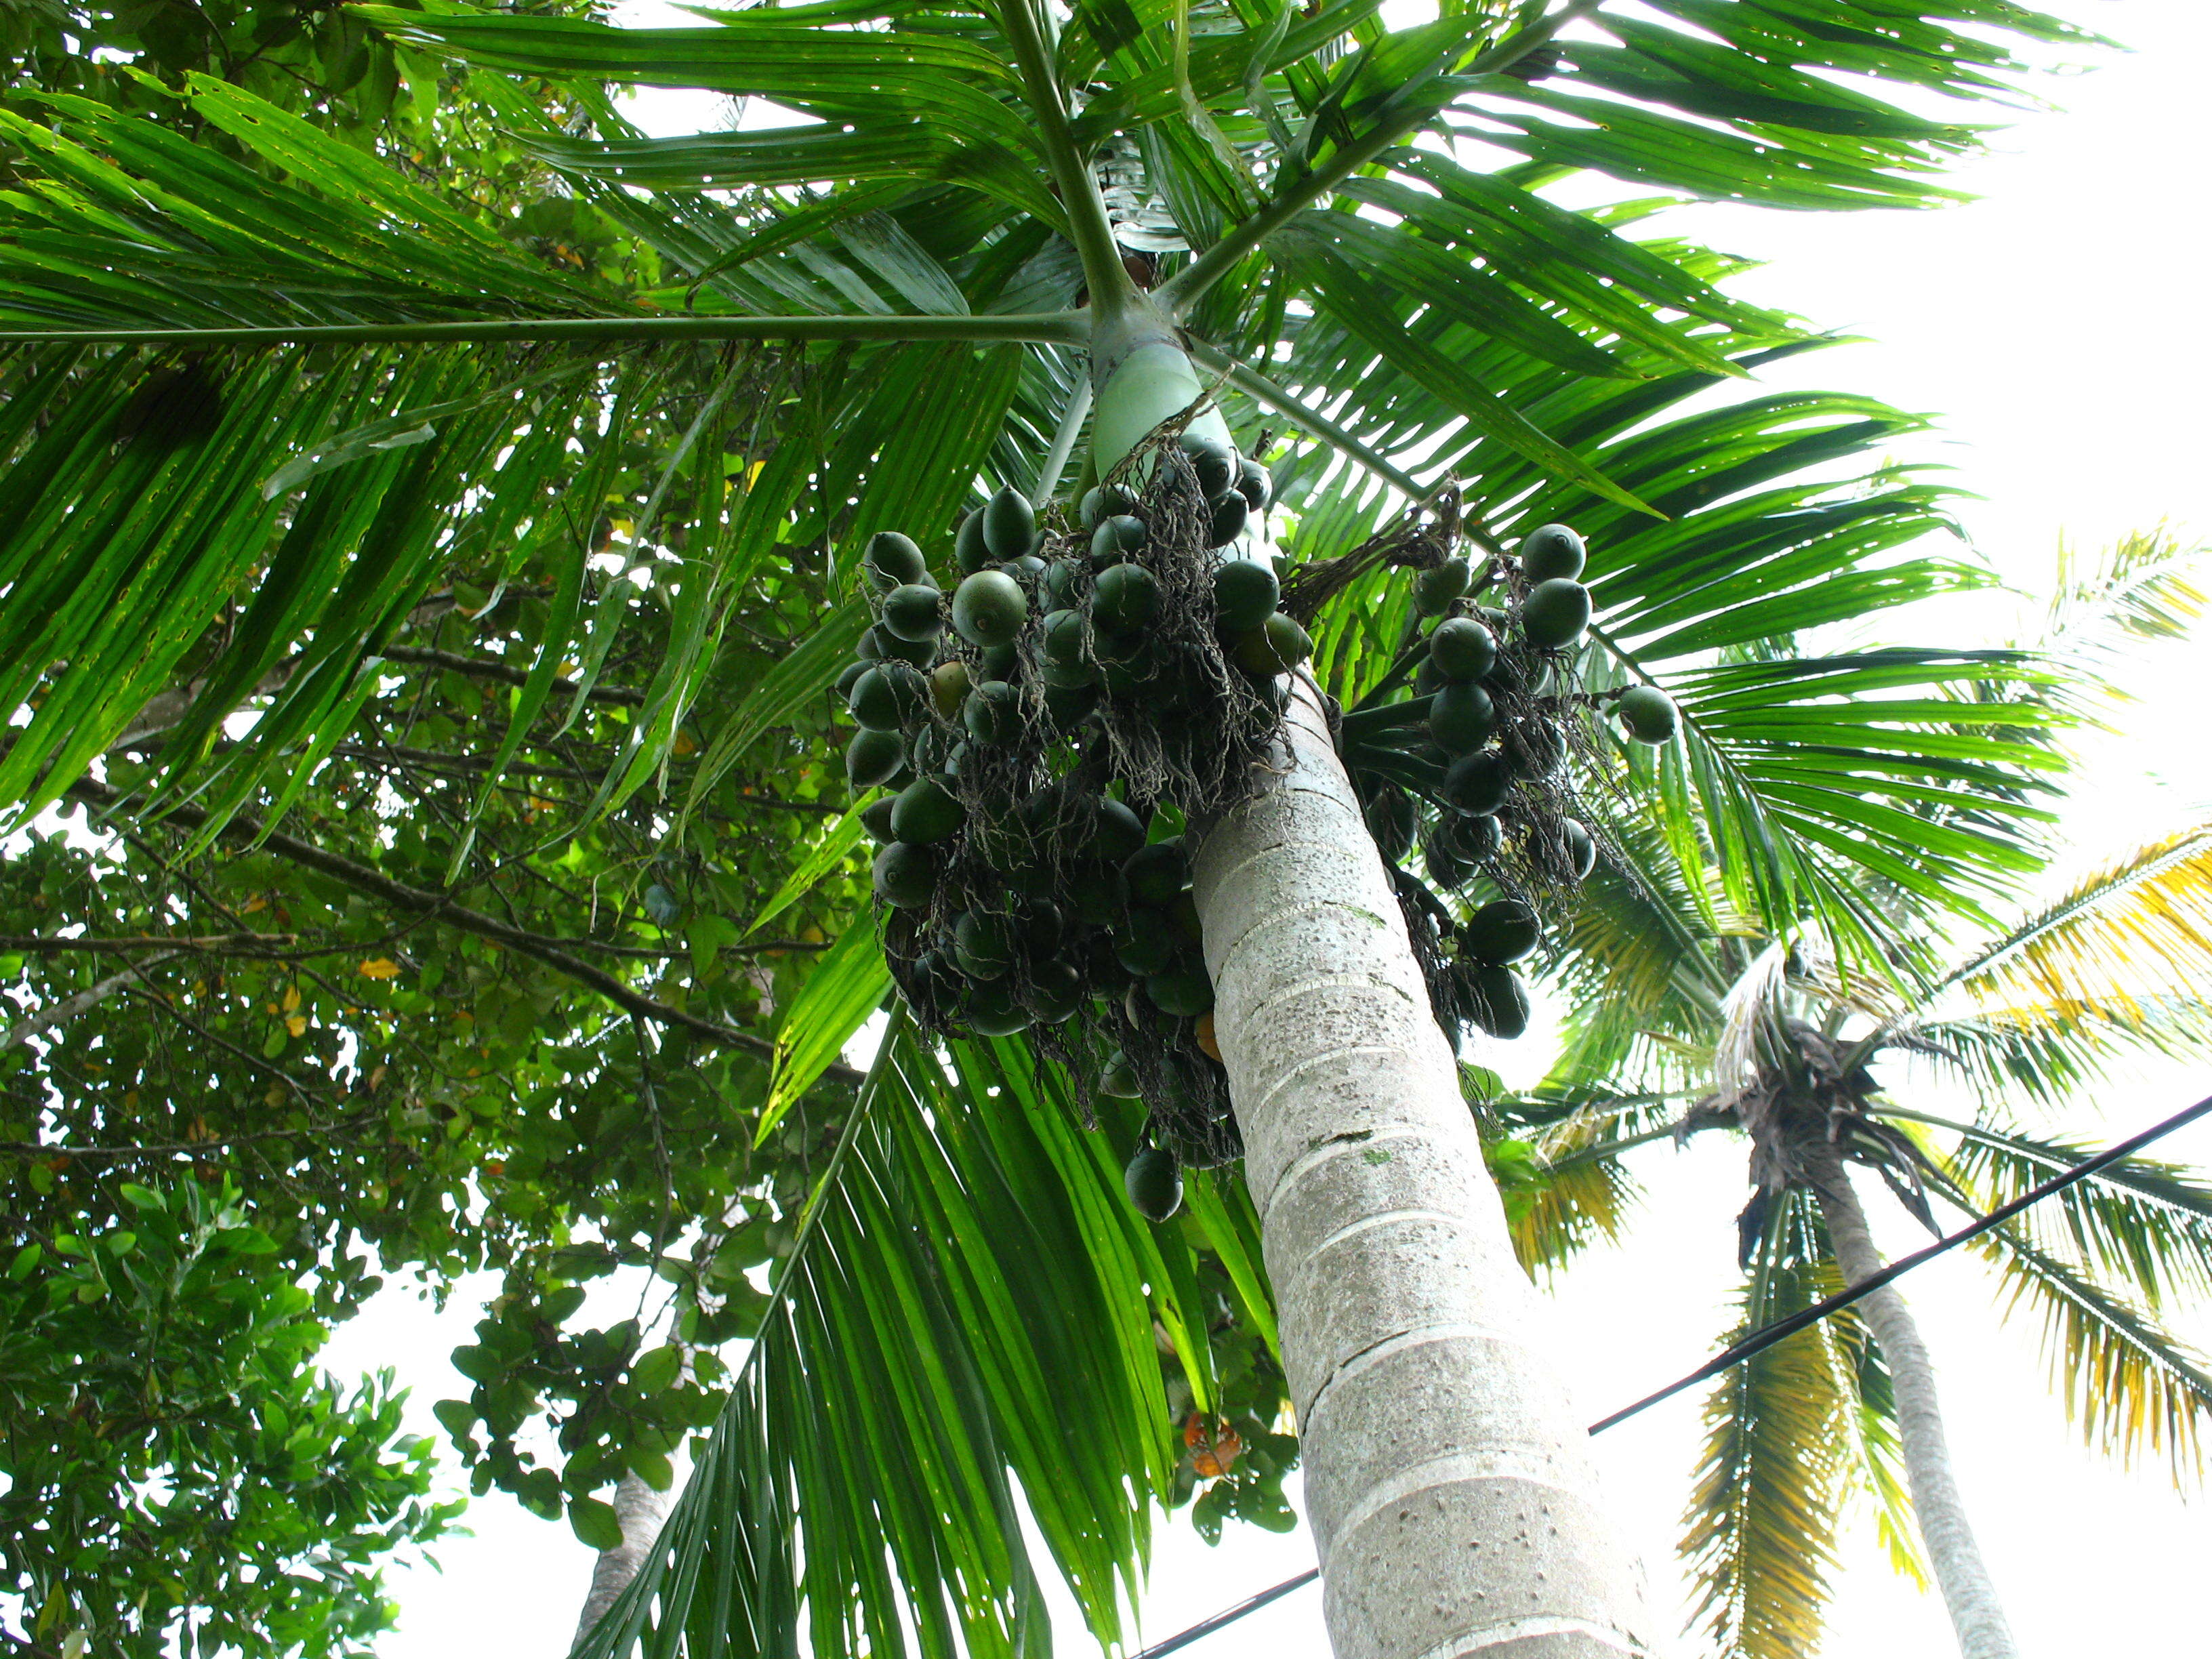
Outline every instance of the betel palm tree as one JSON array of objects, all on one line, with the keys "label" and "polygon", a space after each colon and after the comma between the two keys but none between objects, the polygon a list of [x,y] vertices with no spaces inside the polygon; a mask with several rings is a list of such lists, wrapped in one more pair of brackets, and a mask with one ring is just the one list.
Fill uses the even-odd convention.
[{"label": "betel palm tree", "polygon": [[[831,5],[717,15],[713,27],[623,32],[508,15],[362,10],[410,47],[476,64],[485,97],[509,74],[556,77],[598,115],[596,137],[550,130],[537,101],[509,100],[527,145],[663,262],[642,292],[547,274],[453,201],[408,184],[234,88],[194,79],[176,93],[224,150],[63,98],[7,118],[32,183],[9,199],[9,337],[28,346],[7,407],[6,701],[38,705],[0,764],[0,789],[32,808],[60,797],[177,669],[241,585],[251,602],[144,797],[173,813],[191,798],[207,835],[340,735],[398,621],[455,535],[532,540],[568,577],[522,697],[538,708],[580,642],[587,686],[609,613],[579,623],[584,558],[596,543],[548,499],[580,416],[638,392],[668,342],[823,342],[880,389],[750,483],[741,514],[759,533],[677,585],[690,625],[652,686],[595,811],[650,783],[677,746],[731,587],[799,542],[851,552],[875,529],[941,535],[984,444],[1005,473],[1026,446],[1041,501],[1090,426],[1095,471],[1214,386],[1240,433],[1291,425],[1410,498],[1451,472],[1474,489],[1484,535],[1570,517],[1598,537],[1599,654],[1632,675],[1765,637],[1774,615],[1845,617],[1974,579],[1935,561],[1880,556],[1929,523],[1929,496],[1893,480],[1856,493],[1774,483],[1903,429],[1888,411],[1838,398],[1766,399],[1640,432],[1640,423],[1794,341],[1783,324],[1726,301],[1713,261],[1641,242],[1533,193],[1564,169],[1797,208],[1914,205],[1970,130],[1900,112],[1882,82],[1975,97],[2000,89],[2003,53],[1942,18],[1675,3],[1668,23],[1600,12],[1474,10],[1389,32],[1359,3],[1296,8],[1081,9],[1065,29],[1021,0],[982,10]],[[1312,702],[1293,715],[1290,769],[1250,806],[1210,829],[1195,858],[1219,1035],[1247,1148],[1338,1641],[1344,1652],[1425,1652],[1450,1642],[1546,1640],[1562,1652],[1641,1642],[1642,1614],[1541,1366],[1520,1347],[1502,1222],[1385,875]],[[1049,1110],[1054,1085],[1017,1054],[966,1044],[955,1071],[903,1030],[887,1039],[811,1227],[817,1240],[671,1527],[604,1640],[775,1647],[803,1607],[820,1645],[1023,1638],[1028,1586],[1010,1468],[1092,1617],[1142,1548],[1114,1459],[1063,1483],[1054,1459],[1050,1377],[1121,1374],[1124,1401],[1145,1399],[1125,1313],[1054,1349],[1034,1330],[1146,1285],[1172,1299],[1177,1261],[1097,1206],[1097,1162]],[[1877,878],[1936,892],[1992,881],[2027,859],[2010,819],[2033,750],[1984,731],[1944,759],[1899,764],[1895,735],[1929,723],[1898,694],[2019,666],[1954,653],[1751,664],[1702,707],[1694,695],[1676,777],[1736,856],[1728,878],[1764,921],[1823,921],[1850,945],[1874,938]],[[818,1074],[883,989],[865,929],[848,933],[793,1005],[769,1117]],[[814,124],[647,141],[627,131],[597,91],[606,79],[762,97]],[[758,687],[705,750],[694,796],[768,727],[817,694],[862,620],[848,603]],[[1140,283],[1115,240],[1098,167],[1130,165],[1194,252],[1169,252]],[[1047,1213],[1055,1178],[1091,1263],[1014,1270],[983,1218]],[[1348,695],[1381,672],[1370,579],[1316,619]],[[1312,551],[1323,529],[1377,515],[1346,466],[1285,468]],[[1943,787],[2002,779],[2011,797],[1931,842],[1899,804]],[[1247,1317],[1270,1319],[1237,1202],[1198,1207]],[[844,1349],[867,1384],[824,1419],[805,1400]],[[964,1097],[974,1137],[921,1111],[867,1116],[884,1097]],[[2077,32],[1995,0],[1967,20],[2044,38]],[[1158,1432],[1132,1417],[1119,1468],[1157,1471]],[[264,698],[258,723],[209,763],[221,723]],[[842,1518],[820,1500],[864,1470],[877,1484]],[[1504,1517],[1532,1502],[1552,1518],[1522,1550]],[[1195,1305],[1171,1322],[1203,1375]],[[1807,746],[1796,713],[1818,707],[1825,742]]]},{"label": "betel palm tree", "polygon": [[[1771,941],[1741,923],[1717,934],[1679,911],[1663,993],[1651,979],[1633,1012],[1613,1007],[1580,1019],[1565,1058],[1524,1114],[1557,1178],[1522,1218],[1523,1255],[1553,1263],[1622,1223],[1632,1181],[1619,1160],[1632,1146],[1726,1128],[1749,1139],[1753,1197],[1739,1219],[1743,1334],[1881,1267],[1848,1166],[1872,1170],[1913,1216],[1934,1227],[1933,1200],[1979,1214],[2088,1156],[2074,1142],[2021,1127],[2022,1109],[2048,1110],[2138,1057],[2192,1057],[2212,1047],[2212,829],[2200,824],[2114,858],[1921,978],[1910,993],[1838,973],[1808,941]],[[1929,1357],[1899,1291],[1885,1288],[1845,1316],[1770,1349],[1716,1384],[1685,1547],[1697,1570],[1711,1636],[1723,1651],[1767,1659],[1815,1648],[1841,1509],[1855,1491],[1872,1493],[1894,1556],[1907,1571],[1932,1573],[1968,1656],[2015,1652],[1951,1468]],[[2212,1368],[2158,1324],[2160,1305],[2212,1284],[2212,1192],[2172,1167],[2136,1158],[2100,1171],[2053,1206],[1986,1234],[1975,1248],[1999,1273],[2004,1309],[2041,1316],[2055,1382],[2093,1440],[2121,1455],[2165,1450],[2179,1480],[2202,1474],[2203,1425],[2212,1419]],[[1929,1110],[1923,1093],[1878,1082],[1870,1067],[1885,1054],[1967,1084],[1979,1106],[1971,1119]],[[1605,920],[1586,912],[1578,951],[1632,913],[1644,931],[1656,911],[1648,891]]]}]

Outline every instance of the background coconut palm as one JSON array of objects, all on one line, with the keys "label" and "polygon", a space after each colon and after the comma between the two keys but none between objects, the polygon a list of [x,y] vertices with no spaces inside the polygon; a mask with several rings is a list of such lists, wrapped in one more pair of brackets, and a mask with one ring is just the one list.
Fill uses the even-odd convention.
[{"label": "background coconut palm", "polygon": [[[1537,1098],[1504,1109],[1550,1149],[1552,1182],[1523,1212],[1520,1241],[1527,1260],[1556,1262],[1623,1224],[1631,1181],[1620,1154],[1636,1144],[1727,1128],[1749,1140],[1752,1198],[1737,1220],[1746,1282],[1739,1335],[1867,1275],[1880,1265],[1845,1167],[1870,1170],[1913,1216],[1935,1229],[1942,1206],[1978,1215],[2087,1155],[2077,1142],[2021,1127],[2138,1058],[2195,1056],[2205,1048],[2211,833],[2200,824],[2110,860],[1946,959],[1901,902],[1893,954],[1917,965],[1914,991],[1844,973],[1816,938],[1770,940],[1736,923],[1717,933],[1686,887],[1675,890],[1668,938],[1685,942],[1632,984],[1610,974],[1605,938],[1624,927],[1648,938],[1658,895],[1618,887],[1584,912],[1565,975],[1580,995],[1567,1051]],[[1711,1634],[1729,1652],[1802,1652],[1817,1641],[1839,1514],[1854,1492],[1871,1493],[1901,1565],[1933,1571],[1969,1653],[2012,1650],[1948,1465],[1927,1358],[1900,1295],[1871,1297],[1862,1313],[1786,1340],[1717,1383],[1706,1407],[1710,1431],[1684,1545],[1698,1568]],[[2201,1426],[2212,1401],[2207,1363],[2160,1328],[2157,1310],[2204,1283],[2212,1194],[2172,1167],[2135,1158],[2093,1177],[2046,1217],[2030,1212],[1976,1244],[1998,1273],[2005,1310],[2040,1317],[2054,1377],[2094,1442],[2124,1457],[2162,1452],[2181,1480],[2202,1474]],[[2100,574],[2118,628],[2075,636],[2082,648],[2176,633],[2201,605],[2185,559],[2154,538],[2124,547]],[[1883,1058],[1931,1083],[1964,1084],[1978,1108],[1971,1118],[1943,1113],[1875,1074]],[[2073,592],[2066,622],[2081,628],[2084,594]]]}]

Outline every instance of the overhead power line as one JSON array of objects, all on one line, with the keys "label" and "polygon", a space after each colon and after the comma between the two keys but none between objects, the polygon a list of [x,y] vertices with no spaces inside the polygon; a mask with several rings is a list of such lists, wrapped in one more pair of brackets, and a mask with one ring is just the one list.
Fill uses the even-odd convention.
[{"label": "overhead power line", "polygon": [[[1998,1226],[2036,1204],[2212,1112],[2212,1097],[2209,1097],[2045,1181],[1966,1226],[1922,1249],[1899,1258],[1845,1290],[1754,1331],[1681,1378],[1589,1425],[1588,1432],[1594,1437],[1696,1384],[1741,1364],[1773,1345],[1887,1285],[1908,1272]],[[1132,1659],[1162,1659],[1320,1577],[1317,1567],[1298,1574],[1132,1656]]]}]

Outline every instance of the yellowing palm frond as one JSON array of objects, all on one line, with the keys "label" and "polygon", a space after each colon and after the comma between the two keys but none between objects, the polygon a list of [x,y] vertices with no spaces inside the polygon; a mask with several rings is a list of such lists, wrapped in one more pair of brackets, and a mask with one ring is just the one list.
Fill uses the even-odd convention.
[{"label": "yellowing palm frond", "polygon": [[2076,1085],[2106,1073],[2118,1055],[2130,1051],[2172,1056],[2212,1051],[2212,823],[2200,823],[2131,851],[2087,872],[2057,896],[1984,945],[1938,982],[1916,1012],[1889,1023],[1867,1047],[1906,1031],[1958,1065],[1992,1098],[2025,1092],[2054,1103]]},{"label": "yellowing palm frond", "polygon": [[2132,1006],[2136,998],[2212,994],[2212,823],[2203,823],[2132,850],[2090,872],[2067,890],[1955,969],[1940,988],[1957,990],[1984,1012],[2089,1010],[2101,1005]]},{"label": "yellowing palm frond", "polygon": [[[1706,1399],[1707,1432],[1680,1546],[1702,1593],[1695,1616],[1727,1659],[1803,1659],[1820,1645],[1842,1499],[1854,1482],[1856,1395],[1831,1321],[1779,1342],[1723,1376]],[[1833,1268],[1803,1249],[1814,1234],[1807,1198],[1802,1192],[1790,1194],[1762,1249],[1759,1273],[1742,1300],[1743,1318],[1728,1340],[1805,1306],[1838,1287]]]},{"label": "yellowing palm frond", "polygon": [[2164,1331],[2146,1312],[2008,1228],[1985,1234],[1974,1247],[2002,1271],[2008,1294],[2008,1310],[2032,1305],[2045,1316],[2045,1356],[2069,1416],[2080,1425],[2089,1445],[2130,1463],[2146,1453],[2166,1455],[2177,1487],[2201,1480],[2205,1469],[2205,1430],[2212,1422],[2212,1378],[2205,1361]]}]

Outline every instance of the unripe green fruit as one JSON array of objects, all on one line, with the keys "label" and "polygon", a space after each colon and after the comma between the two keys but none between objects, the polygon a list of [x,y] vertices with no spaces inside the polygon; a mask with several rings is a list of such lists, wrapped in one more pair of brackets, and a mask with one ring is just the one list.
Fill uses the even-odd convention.
[{"label": "unripe green fruit", "polygon": [[1488,741],[1498,725],[1494,703],[1482,686],[1471,682],[1448,683],[1433,696],[1427,725],[1431,737],[1449,755],[1456,757],[1469,754]]},{"label": "unripe green fruit", "polygon": [[1511,775],[1504,761],[1494,751],[1480,751],[1456,758],[1446,769],[1440,791],[1446,802],[1462,813],[1478,817],[1495,812],[1504,804],[1510,786]]},{"label": "unripe green fruit", "polygon": [[1240,459],[1237,489],[1244,497],[1251,512],[1256,514],[1264,513],[1273,501],[1273,481],[1268,468],[1248,457]]},{"label": "unripe green fruit", "polygon": [[856,792],[885,783],[905,766],[904,748],[896,732],[866,728],[855,734],[848,747],[846,758],[848,784]]},{"label": "unripe green fruit", "polygon": [[[1085,660],[1072,663],[1047,660],[1039,665],[1039,676],[1047,689],[1048,699],[1053,693],[1069,694],[1087,690],[1095,692],[1100,676],[1099,665],[1094,661]],[[1087,706],[1077,714],[1087,712]]]},{"label": "unripe green fruit", "polygon": [[869,731],[896,732],[902,723],[900,701],[879,665],[866,668],[854,683],[848,700],[848,708],[857,723]]},{"label": "unripe green fruit", "polygon": [[1565,860],[1573,879],[1578,882],[1588,878],[1594,870],[1597,854],[1596,844],[1589,830],[1578,821],[1569,818],[1561,820],[1560,833]]},{"label": "unripe green fruit", "polygon": [[1226,491],[1238,474],[1237,459],[1232,448],[1212,435],[1191,428],[1180,435],[1179,444],[1194,467],[1201,495],[1210,501]]},{"label": "unripe green fruit", "polygon": [[927,583],[927,563],[917,544],[901,532],[888,531],[877,533],[868,543],[863,557],[867,566],[884,586]]},{"label": "unripe green fruit", "polygon": [[959,717],[964,702],[971,690],[971,677],[965,663],[955,659],[939,665],[928,676],[929,698],[932,710],[939,719],[950,721]]},{"label": "unripe green fruit", "polygon": [[1018,697],[1012,686],[1003,681],[993,680],[977,686],[969,694],[963,707],[963,722],[972,738],[979,743],[998,745],[1012,743],[1018,735],[1022,722]]},{"label": "unripe green fruit", "polygon": [[[1432,884],[1446,890],[1454,890],[1463,885],[1473,874],[1473,865],[1461,854],[1450,829],[1455,820],[1448,814],[1429,830],[1423,841],[1424,860]],[[1495,819],[1472,820],[1475,822],[1492,822]]]},{"label": "unripe green fruit", "polygon": [[1126,484],[1113,483],[1097,486],[1087,491],[1082,498],[1079,508],[1079,522],[1085,532],[1095,530],[1098,524],[1108,518],[1133,512],[1138,503],[1137,494]]},{"label": "unripe green fruit", "polygon": [[1638,684],[1625,690],[1615,708],[1630,736],[1638,742],[1662,745],[1674,738],[1679,727],[1679,713],[1672,698],[1656,687]]},{"label": "unripe green fruit", "polygon": [[966,810],[958,799],[934,777],[924,776],[909,784],[896,799],[890,823],[896,840],[924,846],[945,840],[955,835],[966,821]]},{"label": "unripe green fruit", "polygon": [[954,958],[963,971],[975,979],[994,980],[1005,975],[1013,962],[1013,951],[1008,927],[1003,918],[980,912],[965,912],[957,919],[953,930]]},{"label": "unripe green fruit", "polygon": [[1158,911],[1139,908],[1130,911],[1127,927],[1116,937],[1115,951],[1116,960],[1129,973],[1143,979],[1164,972],[1173,965],[1176,952],[1176,942],[1166,927],[1164,919]]},{"label": "unripe green fruit", "polygon": [[1491,672],[1498,659],[1496,638],[1482,623],[1466,617],[1452,617],[1439,623],[1430,637],[1429,655],[1439,675],[1450,681],[1476,681]]},{"label": "unripe green fruit", "polygon": [[896,796],[884,796],[872,802],[860,812],[860,822],[870,837],[880,844],[887,844],[895,839],[890,830],[889,815]]},{"label": "unripe green fruit", "polygon": [[1485,965],[1464,978],[1473,1022],[1489,1035],[1506,1041],[1519,1038],[1528,1027],[1529,1004],[1526,985],[1512,969],[1501,965]]},{"label": "unripe green fruit", "polygon": [[952,606],[952,623],[961,636],[972,645],[985,647],[1010,644],[1019,634],[1028,615],[1028,600],[1018,582],[1002,571],[984,570],[965,577],[956,592]]},{"label": "unripe green fruit", "polygon": [[1125,1191],[1133,1208],[1153,1223],[1165,1223],[1180,1210],[1183,1194],[1183,1180],[1172,1153],[1158,1148],[1145,1148],[1135,1154],[1125,1170]]},{"label": "unripe green fruit", "polygon": [[1091,607],[1091,618],[1098,627],[1121,633],[1134,633],[1152,619],[1158,602],[1158,582],[1150,571],[1134,564],[1122,563],[1099,572],[1095,583]]},{"label": "unripe green fruit", "polygon": [[1003,983],[988,981],[970,986],[960,1017],[971,1032],[986,1036],[1009,1036],[1026,1029],[1034,1022],[1030,1010],[1016,1000],[1012,988]]},{"label": "unripe green fruit", "polygon": [[1450,558],[1436,567],[1421,571],[1416,578],[1414,594],[1416,611],[1424,616],[1439,616],[1455,600],[1466,594],[1472,579],[1469,563],[1463,558]]},{"label": "unripe green fruit", "polygon": [[1216,498],[1211,504],[1206,544],[1210,548],[1226,547],[1243,533],[1251,511],[1243,495],[1230,489]]},{"label": "unripe green fruit", "polygon": [[1031,971],[1028,994],[1030,1007],[1035,1012],[1038,1024],[1063,1024],[1075,1014],[1085,999],[1085,988],[1083,977],[1074,965],[1058,959],[1038,963]]},{"label": "unripe green fruit", "polygon": [[904,641],[918,642],[933,640],[943,629],[943,596],[935,587],[917,584],[907,584],[896,588],[884,597],[882,611],[882,626]]},{"label": "unripe green fruit", "polygon": [[1310,657],[1313,643],[1304,629],[1292,618],[1279,611],[1269,617],[1262,626],[1238,637],[1233,654],[1239,666],[1255,676],[1269,677],[1286,673]]},{"label": "unripe green fruit", "polygon": [[1553,578],[1537,584],[1522,604],[1519,619],[1523,636],[1531,646],[1542,650],[1565,649],[1580,641],[1592,616],[1589,590],[1571,579]]},{"label": "unripe green fruit", "polygon": [[1047,664],[1070,667],[1087,663],[1091,658],[1085,620],[1079,611],[1064,609],[1052,611],[1044,617],[1042,626],[1041,653]]},{"label": "unripe green fruit", "polygon": [[1492,858],[1502,849],[1504,836],[1503,826],[1495,816],[1451,818],[1446,820],[1452,848],[1472,866]]},{"label": "unripe green fruit", "polygon": [[1133,1099],[1140,1097],[1140,1086],[1125,1054],[1117,1048],[1111,1054],[1100,1072],[1096,1085],[1099,1092],[1115,1097]]},{"label": "unripe green fruit", "polygon": [[1013,560],[1029,554],[1036,533],[1036,515],[1024,494],[1009,485],[998,491],[983,507],[982,538],[993,557],[1001,561]]},{"label": "unripe green fruit", "polygon": [[1581,536],[1567,526],[1551,523],[1539,527],[1521,540],[1516,552],[1525,576],[1531,583],[1580,577],[1586,562],[1588,554]]},{"label": "unripe green fruit", "polygon": [[1521,960],[1534,951],[1541,939],[1540,923],[1532,909],[1521,900],[1502,899],[1480,907],[1460,927],[1459,941],[1462,956],[1480,964],[1505,964]]},{"label": "unripe green fruit", "polygon": [[1093,562],[1102,567],[1114,564],[1144,550],[1148,532],[1142,520],[1126,514],[1103,519],[1093,530],[1090,547]]},{"label": "unripe green fruit", "polygon": [[1202,968],[1175,969],[1152,975],[1145,981],[1146,994],[1163,1012],[1190,1018],[1212,1010],[1215,995],[1210,981]]},{"label": "unripe green fruit", "polygon": [[978,678],[982,681],[1012,682],[1019,665],[1019,652],[1013,644],[985,647],[981,653]]},{"label": "unripe green fruit", "polygon": [[935,653],[934,641],[928,640],[915,641],[902,639],[878,623],[869,631],[876,642],[878,659],[894,659],[920,668],[928,666]]},{"label": "unripe green fruit", "polygon": [[895,840],[880,849],[872,865],[872,886],[877,898],[898,908],[919,908],[927,907],[934,894],[938,875],[938,860],[932,848]]},{"label": "unripe green fruit", "polygon": [[1401,790],[1387,785],[1364,808],[1364,819],[1383,860],[1390,865],[1401,862],[1410,850],[1418,826],[1418,811],[1413,800]]},{"label": "unripe green fruit", "polygon": [[1098,800],[1092,842],[1092,854],[1103,862],[1118,868],[1144,847],[1146,833],[1144,824],[1129,807],[1108,796]]},{"label": "unripe green fruit", "polygon": [[1065,609],[1074,604],[1087,575],[1087,565],[1078,558],[1060,558],[1051,561],[1047,566],[1043,586],[1045,602],[1049,610]]},{"label": "unripe green fruit", "polygon": [[870,670],[872,665],[868,661],[854,660],[842,672],[835,684],[835,690],[839,696],[848,699],[860,678]]},{"label": "unripe green fruit", "polygon": [[1164,908],[1188,885],[1191,872],[1179,836],[1142,848],[1123,865],[1123,874],[1127,881],[1133,902]]},{"label": "unripe green fruit", "polygon": [[1243,635],[1262,626],[1274,612],[1280,592],[1280,584],[1272,567],[1258,560],[1243,558],[1226,561],[1215,570],[1212,584],[1218,624],[1226,635]]},{"label": "unripe green fruit", "polygon": [[985,536],[985,516],[981,508],[969,514],[960,526],[955,538],[955,558],[957,566],[963,574],[972,574],[988,568],[994,560]]}]

